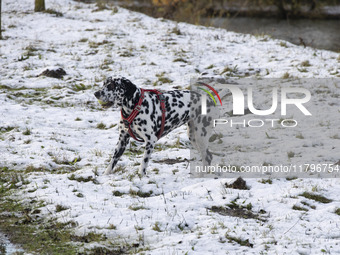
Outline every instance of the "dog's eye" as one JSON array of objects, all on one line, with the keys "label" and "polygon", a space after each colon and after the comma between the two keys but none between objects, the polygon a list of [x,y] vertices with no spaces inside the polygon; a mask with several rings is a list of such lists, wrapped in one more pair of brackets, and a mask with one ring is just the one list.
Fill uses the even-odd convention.
[{"label": "dog's eye", "polygon": [[107,86],[108,91],[109,90],[113,90],[114,89],[114,85],[111,83],[110,82]]}]

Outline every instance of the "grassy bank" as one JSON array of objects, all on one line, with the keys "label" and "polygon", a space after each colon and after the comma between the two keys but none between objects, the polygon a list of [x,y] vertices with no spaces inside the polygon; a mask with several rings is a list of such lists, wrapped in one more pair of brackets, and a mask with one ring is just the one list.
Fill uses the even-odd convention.
[{"label": "grassy bank", "polygon": [[[40,201],[33,199],[22,198],[21,194],[27,187],[29,183],[26,179],[27,173],[23,173],[3,167],[0,171],[0,231],[6,234],[12,243],[17,245],[27,252],[35,254],[123,254],[125,253],[122,247],[110,247],[110,249],[96,244],[106,241],[105,235],[90,232],[83,235],[79,235],[75,234],[75,228],[79,225],[73,221],[60,222],[54,217],[52,212],[46,213],[43,208],[47,206],[46,202]],[[58,212],[65,210],[62,206],[56,206],[55,211]],[[2,245],[0,254],[6,254],[6,248]],[[16,254],[25,254],[18,251]],[[28,189],[27,192],[33,192]]]}]

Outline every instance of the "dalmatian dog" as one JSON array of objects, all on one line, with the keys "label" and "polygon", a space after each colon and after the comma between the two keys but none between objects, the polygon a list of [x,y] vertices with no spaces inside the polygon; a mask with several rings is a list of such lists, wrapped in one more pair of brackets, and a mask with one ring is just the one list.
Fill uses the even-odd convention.
[{"label": "dalmatian dog", "polygon": [[[118,161],[124,152],[128,144],[131,137],[136,139],[145,143],[145,151],[139,172],[142,176],[146,174],[146,170],[153,150],[157,141],[178,127],[184,124],[188,124],[188,133],[190,140],[201,153],[204,165],[209,165],[212,159],[212,155],[207,148],[207,145],[209,136],[204,125],[208,120],[203,119],[199,108],[193,107],[192,103],[199,103],[199,95],[194,94],[189,91],[180,90],[162,91],[161,95],[151,92],[146,92],[142,95],[143,89],[139,88],[126,78],[115,78],[109,77],[104,81],[103,88],[93,93],[104,108],[111,107],[121,109],[121,118],[119,124],[119,139],[113,155],[105,174],[111,174]],[[131,123],[127,123],[126,117],[134,113],[137,103],[140,103],[137,114]],[[192,119],[192,115],[202,119],[195,122]],[[201,123],[202,127],[197,127],[195,123]],[[206,137],[204,142],[201,137]]]}]

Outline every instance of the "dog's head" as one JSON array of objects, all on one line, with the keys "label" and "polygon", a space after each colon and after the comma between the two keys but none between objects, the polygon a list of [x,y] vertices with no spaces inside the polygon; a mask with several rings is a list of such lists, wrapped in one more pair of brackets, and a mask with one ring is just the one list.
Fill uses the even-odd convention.
[{"label": "dog's head", "polygon": [[103,84],[103,88],[100,90],[95,92],[94,94],[95,96],[103,107],[111,107],[109,106],[118,107],[122,107],[122,106],[127,104],[127,103],[133,96],[137,88],[136,87],[132,82],[125,78],[117,78],[113,79],[112,77],[108,77],[104,82]]}]

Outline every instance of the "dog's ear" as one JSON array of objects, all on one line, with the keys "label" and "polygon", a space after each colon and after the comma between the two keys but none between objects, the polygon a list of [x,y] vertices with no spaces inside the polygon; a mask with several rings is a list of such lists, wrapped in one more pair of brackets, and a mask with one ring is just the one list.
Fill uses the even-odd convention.
[{"label": "dog's ear", "polygon": [[130,100],[133,96],[137,88],[136,87],[131,81],[127,79],[124,79],[122,80],[125,86],[125,88],[126,94],[125,94],[127,99]]},{"label": "dog's ear", "polygon": [[107,86],[111,84],[113,81],[113,80],[111,76],[109,77],[104,81],[103,86]]}]

